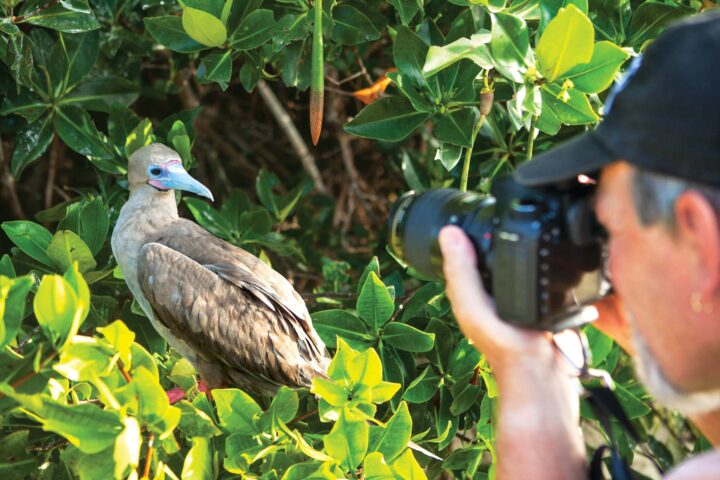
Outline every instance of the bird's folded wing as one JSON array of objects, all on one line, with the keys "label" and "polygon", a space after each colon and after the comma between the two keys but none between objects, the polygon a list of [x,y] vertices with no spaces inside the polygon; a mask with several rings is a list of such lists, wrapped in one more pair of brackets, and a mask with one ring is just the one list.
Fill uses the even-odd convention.
[{"label": "bird's folded wing", "polygon": [[280,309],[272,310],[265,303],[244,289],[232,283],[180,252],[159,243],[148,243],[140,250],[138,276],[143,293],[150,304],[157,319],[195,350],[206,361],[222,365],[245,376],[276,385],[308,385],[311,378],[322,371],[325,358],[317,356],[317,347],[301,328],[292,328],[293,318],[287,318],[287,314]]},{"label": "bird's folded wing", "polygon": [[287,326],[302,329],[315,354],[323,357],[328,355],[324,345],[313,328],[309,313],[303,300],[288,281],[281,275],[255,256],[244,250],[214,236],[193,222],[183,219],[179,219],[163,232],[155,241],[179,252],[210,270],[227,281],[247,290],[270,308],[288,313],[282,318],[291,318],[295,320]]}]

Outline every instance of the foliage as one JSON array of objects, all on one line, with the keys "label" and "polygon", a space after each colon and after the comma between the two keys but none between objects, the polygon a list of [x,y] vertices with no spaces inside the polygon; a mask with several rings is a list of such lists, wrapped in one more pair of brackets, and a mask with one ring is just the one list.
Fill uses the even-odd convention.
[{"label": "foliage", "polygon": [[[12,478],[226,478],[438,478],[442,473],[468,479],[493,477],[497,389],[489,365],[456,328],[442,284],[421,280],[387,254],[382,230],[387,203],[408,187],[419,191],[446,185],[487,191],[494,177],[598,122],[608,90],[630,58],[640,53],[671,21],[701,9],[697,0],[324,0],[182,0],[4,0],[0,5],[0,154],[4,204],[10,205],[16,180],[22,203],[35,221],[23,217],[23,208],[1,212],[8,251],[0,260],[0,471]],[[163,142],[177,150],[187,168],[197,168],[221,194],[218,208],[192,197],[178,197],[180,207],[212,233],[255,254],[291,277],[308,301],[316,330],[334,355],[327,379],[318,378],[310,391],[282,388],[271,401],[231,389],[200,393],[192,366],[168,347],[133,302],[110,250],[109,235],[127,195],[127,155],[151,142]],[[318,144],[317,155],[326,178],[350,162],[343,139],[353,138],[361,179],[349,172],[334,183],[337,199],[318,194],[276,139],[278,154],[247,176],[209,154],[240,130],[273,129],[265,114],[216,120],[232,111],[227,105],[250,98],[261,80],[279,92],[303,135]],[[595,367],[609,370],[617,382],[620,401],[661,463],[671,465],[708,444],[678,417],[657,410],[633,376],[627,356],[607,337],[590,326],[587,330]],[[343,197],[361,204],[352,218],[343,220]],[[622,452],[632,460],[637,445],[620,432]],[[583,429],[597,430],[592,412],[582,404]],[[183,388],[186,398],[171,405],[166,390]],[[63,172],[63,200],[57,203],[55,171]],[[299,118],[290,105],[309,105],[310,119]],[[262,155],[253,140],[243,155]],[[31,192],[46,185],[44,204]],[[361,205],[378,198],[378,209]]]}]

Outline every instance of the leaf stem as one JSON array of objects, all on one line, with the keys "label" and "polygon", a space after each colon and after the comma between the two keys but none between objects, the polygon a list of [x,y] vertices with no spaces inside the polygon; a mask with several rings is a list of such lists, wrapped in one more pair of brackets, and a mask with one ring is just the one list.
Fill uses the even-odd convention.
[{"label": "leaf stem", "polygon": [[154,434],[150,432],[148,439],[148,448],[146,456],[146,460],[143,472],[141,479],[148,479],[149,477],[152,457],[154,452]]},{"label": "leaf stem", "polygon": [[535,134],[535,124],[538,116],[533,116],[531,119],[530,125],[528,130],[529,134],[527,145],[527,153],[526,160],[531,160],[533,155],[534,144]]},{"label": "leaf stem", "polygon": [[[36,375],[46,367],[49,362],[57,356],[57,351],[53,351],[41,364],[37,371],[31,371],[21,377],[9,385],[14,389],[16,389],[21,386]],[[0,392],[0,399],[4,398],[4,394]]]},{"label": "leaf stem", "polygon": [[469,173],[470,164],[472,152],[476,137],[485,120],[486,116],[481,114],[473,129],[471,136],[471,145],[466,151],[463,167],[460,186],[460,190],[464,192],[467,188]]}]

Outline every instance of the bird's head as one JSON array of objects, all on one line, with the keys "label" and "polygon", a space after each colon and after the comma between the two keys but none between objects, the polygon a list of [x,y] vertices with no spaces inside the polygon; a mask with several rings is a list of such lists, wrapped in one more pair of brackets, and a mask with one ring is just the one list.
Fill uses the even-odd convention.
[{"label": "bird's head", "polygon": [[208,188],[188,174],[183,166],[178,153],[164,145],[156,143],[136,150],[130,157],[128,164],[128,179],[131,192],[132,190],[148,185],[159,191],[181,190],[193,193],[214,200],[212,194]]}]

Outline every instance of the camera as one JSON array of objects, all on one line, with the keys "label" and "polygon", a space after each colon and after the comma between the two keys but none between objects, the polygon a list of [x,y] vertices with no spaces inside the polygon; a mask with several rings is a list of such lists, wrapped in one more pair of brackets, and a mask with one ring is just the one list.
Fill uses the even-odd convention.
[{"label": "camera", "polygon": [[496,179],[489,195],[450,189],[436,189],[421,193],[407,192],[395,203],[388,221],[390,248],[396,256],[423,276],[432,279],[442,279],[442,258],[438,242],[439,231],[444,226],[452,224],[461,227],[471,240],[477,252],[478,267],[484,286],[493,297],[499,316],[510,323],[524,327],[555,331],[595,320],[597,313],[590,303],[608,293],[610,286],[604,274],[604,232],[595,217],[591,201],[595,185],[576,181],[540,188],[531,188],[520,185],[510,176]]}]

